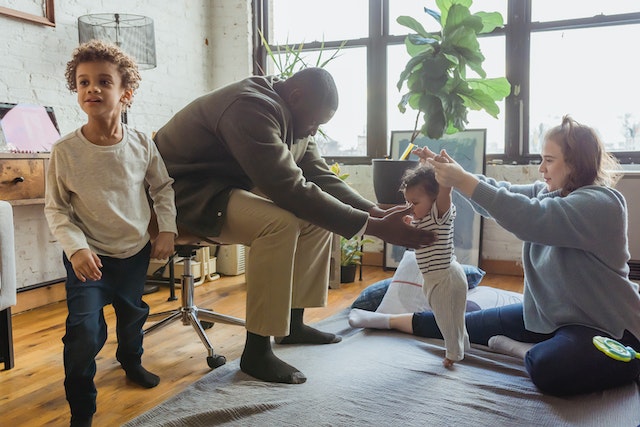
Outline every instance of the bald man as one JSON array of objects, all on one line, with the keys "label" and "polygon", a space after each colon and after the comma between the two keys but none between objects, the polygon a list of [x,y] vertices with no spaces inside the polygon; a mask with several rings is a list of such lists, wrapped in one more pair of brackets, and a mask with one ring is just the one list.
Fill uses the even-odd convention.
[{"label": "bald man", "polygon": [[306,381],[304,374],[272,353],[271,336],[280,344],[326,344],[339,342],[341,337],[312,328],[303,323],[304,308],[326,306],[332,233],[350,237],[362,232],[379,237],[385,241],[414,248],[434,242],[433,233],[417,231],[402,220],[408,209],[385,212],[359,194],[333,174],[319,152],[314,138],[319,126],[329,121],[338,107],[338,93],[332,76],[322,68],[307,68],[284,80],[270,76],[250,77],[207,94],[191,102],[157,132],[155,140],[174,183],[178,224],[196,234],[223,243],[243,244],[250,247],[246,272],[247,293],[246,342],[240,364],[242,371],[263,381],[296,384]]}]

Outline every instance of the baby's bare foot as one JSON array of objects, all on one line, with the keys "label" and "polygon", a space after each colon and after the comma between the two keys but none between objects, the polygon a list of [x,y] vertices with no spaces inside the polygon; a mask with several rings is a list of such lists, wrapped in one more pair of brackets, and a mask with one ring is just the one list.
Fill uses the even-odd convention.
[{"label": "baby's bare foot", "polygon": [[454,361],[447,358],[445,358],[442,363],[444,367],[449,369],[452,368],[455,362]]}]

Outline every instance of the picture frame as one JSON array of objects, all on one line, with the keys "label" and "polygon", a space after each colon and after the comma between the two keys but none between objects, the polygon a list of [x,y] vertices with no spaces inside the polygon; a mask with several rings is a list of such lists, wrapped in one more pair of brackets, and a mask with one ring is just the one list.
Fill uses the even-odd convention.
[{"label": "picture frame", "polygon": [[25,11],[7,7],[2,4],[9,4],[2,0],[0,0],[0,15],[3,15],[39,24],[55,27],[56,25],[55,21],[54,0],[42,0],[42,15],[35,14]]},{"label": "picture frame", "polygon": [[[472,173],[479,174],[485,174],[486,156],[485,150],[486,144],[486,129],[469,129],[450,135],[445,135],[438,141],[421,134],[412,142],[418,147],[427,147],[432,151],[438,153],[443,149],[466,170]],[[456,206],[457,214],[454,224],[454,249],[457,260],[462,264],[479,266],[480,258],[482,231],[482,218],[475,213],[469,201],[454,190],[451,202]],[[398,159],[405,150],[410,142],[413,131],[391,131],[390,155],[391,159]],[[390,244],[385,242],[383,250],[383,266],[385,270],[397,268],[406,248]],[[411,154],[407,159],[418,160],[417,156]]]}]

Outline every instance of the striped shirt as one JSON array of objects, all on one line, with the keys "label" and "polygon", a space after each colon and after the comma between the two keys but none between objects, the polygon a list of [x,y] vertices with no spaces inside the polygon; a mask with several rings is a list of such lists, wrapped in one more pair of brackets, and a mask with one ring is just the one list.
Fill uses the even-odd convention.
[{"label": "striped shirt", "polygon": [[438,218],[438,209],[434,201],[430,214],[421,219],[412,223],[416,228],[435,232],[437,236],[437,240],[434,244],[415,250],[416,258],[420,270],[423,274],[434,271],[447,269],[454,259],[454,247],[453,243],[454,231],[453,222],[456,215],[456,210],[455,205],[451,204],[450,209],[440,218]]}]

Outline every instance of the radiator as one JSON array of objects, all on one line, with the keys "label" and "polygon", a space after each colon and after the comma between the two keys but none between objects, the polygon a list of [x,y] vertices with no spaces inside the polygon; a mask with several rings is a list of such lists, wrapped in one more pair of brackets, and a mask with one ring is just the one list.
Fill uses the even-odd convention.
[{"label": "radiator", "polygon": [[238,244],[234,244],[230,245],[225,245],[219,246],[217,257],[217,272],[226,275],[239,275],[245,273],[245,252],[249,250],[245,246]]},{"label": "radiator", "polygon": [[628,210],[628,227],[629,248],[631,256],[629,264],[630,266],[630,278],[636,280],[640,280],[640,171],[626,171],[624,175],[615,187],[624,195],[627,202]]}]

